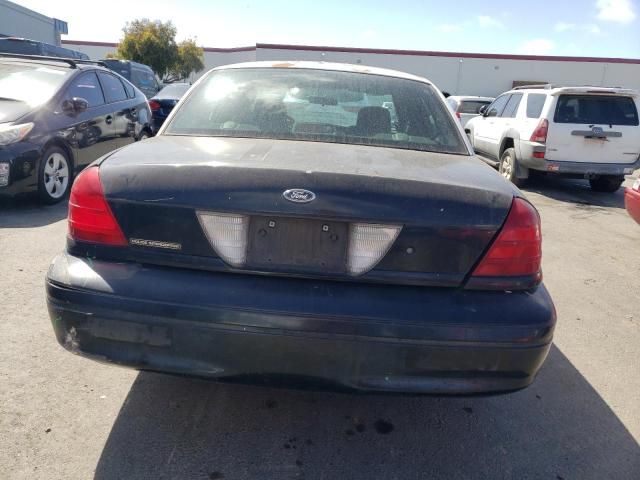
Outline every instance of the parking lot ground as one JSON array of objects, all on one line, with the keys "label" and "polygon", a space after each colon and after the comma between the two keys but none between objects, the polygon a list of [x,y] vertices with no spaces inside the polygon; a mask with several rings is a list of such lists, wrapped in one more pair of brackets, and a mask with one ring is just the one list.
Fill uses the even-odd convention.
[{"label": "parking lot ground", "polygon": [[559,318],[554,347],[536,382],[529,388],[511,395],[466,398],[336,394],[217,384],[208,381],[137,372],[103,365],[69,354],[56,344],[46,311],[43,280],[49,261],[64,247],[66,206],[42,207],[30,201],[0,202],[0,291],[2,300],[0,338],[0,479],[290,479],[442,479],[640,479],[640,228],[625,214],[622,190],[613,195],[592,193],[585,182],[545,179],[532,182],[524,191],[541,212],[543,224],[545,282],[555,301]]}]

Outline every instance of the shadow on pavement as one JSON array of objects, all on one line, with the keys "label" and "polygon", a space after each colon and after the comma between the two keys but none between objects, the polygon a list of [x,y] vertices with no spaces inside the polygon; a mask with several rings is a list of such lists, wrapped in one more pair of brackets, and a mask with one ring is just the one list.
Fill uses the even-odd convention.
[{"label": "shadow on pavement", "polygon": [[39,202],[35,196],[29,196],[25,195],[12,198],[6,198],[0,197],[0,228],[27,228],[45,226],[56,222],[66,218],[67,214],[67,204],[68,200],[66,199],[55,205],[45,205]]},{"label": "shadow on pavement", "polygon": [[113,427],[96,469],[95,479],[187,478],[192,479],[393,479],[433,478],[498,479],[524,478],[563,479],[637,479],[640,468],[640,446],[598,394],[555,346],[536,382],[526,390],[509,395],[494,397],[445,398],[349,395],[247,387],[145,373],[138,375]]},{"label": "shadow on pavement", "polygon": [[590,188],[589,182],[585,180],[567,179],[565,177],[543,176],[532,176],[521,189],[525,192],[534,192],[562,202],[587,206],[617,208],[624,209],[624,187],[620,188],[617,192],[613,193],[594,192]]}]

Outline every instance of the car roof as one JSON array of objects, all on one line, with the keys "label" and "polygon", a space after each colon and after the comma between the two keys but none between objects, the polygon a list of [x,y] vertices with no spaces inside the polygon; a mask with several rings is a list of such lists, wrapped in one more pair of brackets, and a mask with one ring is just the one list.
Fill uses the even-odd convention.
[{"label": "car roof", "polygon": [[228,69],[271,68],[284,69],[288,68],[293,69],[309,69],[331,71],[351,72],[384,76],[406,79],[428,84],[433,85],[431,81],[426,78],[399,71],[369,66],[351,64],[316,61],[258,61],[256,62],[247,62],[232,64],[214,68],[213,71]]},{"label": "car roof", "polygon": [[476,96],[467,95],[463,96],[453,96],[447,97],[458,101],[475,101],[473,100],[482,101],[488,101],[490,102],[494,100],[494,97]]},{"label": "car roof", "polygon": [[533,93],[544,94],[554,96],[565,94],[613,94],[631,96],[635,97],[640,95],[638,90],[619,87],[585,86],[565,86],[543,85],[535,86],[531,85],[516,88],[504,93]]},{"label": "car roof", "polygon": [[70,58],[57,57],[33,55],[9,54],[4,54],[0,52],[0,62],[6,62],[28,64],[33,64],[46,65],[51,68],[56,68],[62,70],[75,70],[98,69],[108,71],[109,69],[97,62],[89,60]]}]

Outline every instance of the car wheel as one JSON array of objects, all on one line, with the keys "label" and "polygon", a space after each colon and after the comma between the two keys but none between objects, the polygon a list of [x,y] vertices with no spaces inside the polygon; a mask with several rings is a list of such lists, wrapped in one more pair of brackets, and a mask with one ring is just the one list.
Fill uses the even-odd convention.
[{"label": "car wheel", "polygon": [[516,176],[516,160],[515,151],[513,148],[509,148],[504,151],[500,160],[499,167],[499,172],[503,177],[517,186],[521,185],[522,182],[523,181]]},{"label": "car wheel", "polygon": [[616,176],[602,176],[589,180],[592,191],[601,192],[612,193],[617,191],[621,186],[624,181],[624,177]]},{"label": "car wheel", "polygon": [[45,152],[40,163],[38,175],[38,193],[41,200],[45,203],[50,204],[54,204],[60,201],[66,196],[69,191],[73,176],[73,167],[68,155],[62,148],[56,147],[50,147]]}]

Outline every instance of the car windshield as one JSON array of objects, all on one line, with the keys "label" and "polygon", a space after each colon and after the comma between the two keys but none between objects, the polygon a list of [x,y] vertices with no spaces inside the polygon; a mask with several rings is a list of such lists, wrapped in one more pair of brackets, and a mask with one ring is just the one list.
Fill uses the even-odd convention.
[{"label": "car windshield", "polygon": [[17,63],[8,62],[0,64],[0,96],[4,99],[15,100],[27,103],[31,106],[37,106],[49,100],[59,89],[68,77],[69,71],[41,65],[28,65]]},{"label": "car windshield", "polygon": [[160,99],[178,99],[182,97],[191,86],[188,84],[172,84],[165,87],[154,97]]},{"label": "car windshield", "polygon": [[178,110],[164,133],[172,135],[221,136],[304,140],[390,147],[459,154],[468,154],[462,138],[443,102],[432,85],[416,81],[378,75],[337,71],[302,69],[257,68],[253,69],[228,69],[214,72],[198,85]]}]

